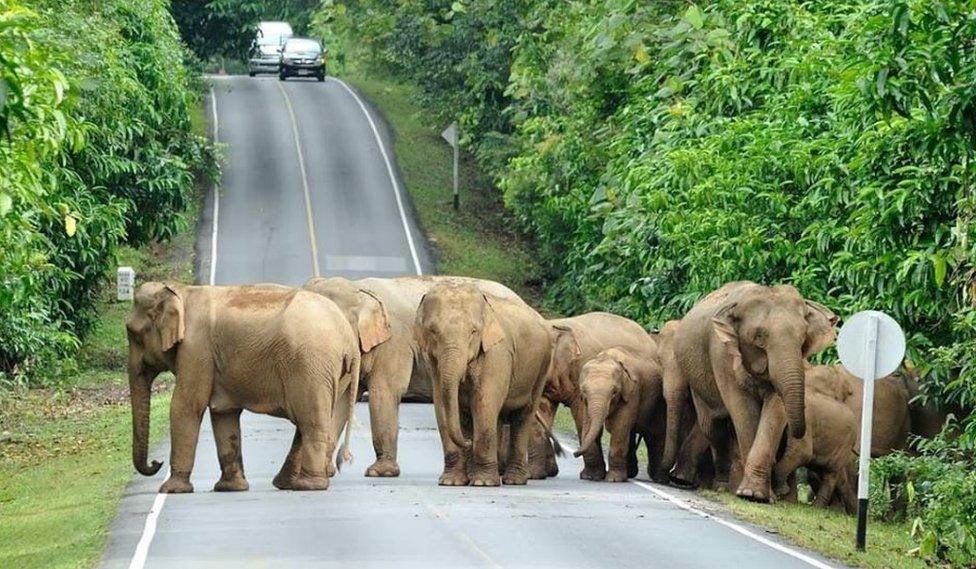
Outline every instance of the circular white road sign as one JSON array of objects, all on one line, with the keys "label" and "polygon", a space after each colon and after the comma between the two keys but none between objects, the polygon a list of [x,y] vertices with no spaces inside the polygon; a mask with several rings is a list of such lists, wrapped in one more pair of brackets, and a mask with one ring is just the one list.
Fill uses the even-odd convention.
[{"label": "circular white road sign", "polygon": [[[837,342],[838,353],[842,363],[849,372],[862,379],[878,379],[893,373],[901,364],[904,358],[906,344],[904,334],[898,323],[887,314],[877,311],[863,311],[855,314],[846,320],[841,328]],[[866,378],[870,366],[867,360],[873,350],[875,355],[874,378]],[[877,343],[872,351],[870,344],[872,339]]]}]

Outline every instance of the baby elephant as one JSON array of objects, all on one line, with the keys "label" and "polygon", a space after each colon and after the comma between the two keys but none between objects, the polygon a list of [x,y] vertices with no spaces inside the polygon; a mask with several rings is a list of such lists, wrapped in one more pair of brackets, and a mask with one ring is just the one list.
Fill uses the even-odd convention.
[{"label": "baby elephant", "polygon": [[[160,493],[193,492],[190,480],[203,412],[209,408],[222,476],[213,489],[220,491],[247,491],[241,456],[240,415],[243,409],[289,419],[296,424],[301,435],[300,443],[292,452],[288,462],[297,465],[287,487],[297,490],[326,490],[335,444],[355,405],[360,367],[360,353],[356,338],[347,320],[333,302],[313,293],[275,286],[247,286],[235,287],[189,286],[149,282],[136,291],[133,307],[126,324],[129,346],[128,366],[133,418],[133,463],[141,475],[154,475],[162,466],[158,461],[147,465],[149,423],[150,387],[156,375],[170,370],[177,376],[170,409],[171,449],[171,472]],[[342,453],[348,454],[349,429]]]},{"label": "baby elephant", "polygon": [[550,359],[549,333],[540,315],[522,302],[505,299],[483,292],[472,284],[439,283],[421,298],[416,317],[415,334],[424,364],[429,367],[433,385],[435,412],[444,450],[445,466],[439,481],[441,485],[497,486],[500,482],[498,468],[498,424],[507,423],[511,431],[507,464],[501,482],[518,485],[525,484],[528,478],[527,459],[528,438],[534,423],[534,412],[541,395]]},{"label": "baby elephant", "polygon": [[[787,437],[787,448],[773,470],[776,493],[781,496],[789,494],[791,490],[788,478],[797,468],[805,466],[819,476],[820,484],[817,490],[814,504],[823,507],[829,506],[836,492],[849,514],[857,508],[853,486],[847,472],[855,457],[853,450],[857,435],[857,427],[853,412],[846,405],[808,386],[805,395],[806,433],[802,439]],[[778,397],[773,397],[776,412],[781,413],[781,419],[785,425],[785,409]]]},{"label": "baby elephant", "polygon": [[662,373],[658,363],[629,350],[621,348],[611,348],[601,352],[583,366],[580,377],[579,389],[588,418],[580,449],[573,454],[578,457],[582,455],[593,445],[604,427],[610,432],[609,466],[605,480],[611,482],[625,482],[628,478],[627,458],[632,431],[644,439],[646,445],[652,438],[651,429],[652,417],[662,398]]}]

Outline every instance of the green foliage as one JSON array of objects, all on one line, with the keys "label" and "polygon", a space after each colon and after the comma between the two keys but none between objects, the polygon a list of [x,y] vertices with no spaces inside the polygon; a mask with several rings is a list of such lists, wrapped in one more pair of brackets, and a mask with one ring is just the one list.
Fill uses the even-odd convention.
[{"label": "green foliage", "polygon": [[955,566],[971,566],[976,556],[976,460],[971,452],[962,451],[954,442],[942,436],[930,441],[923,441],[924,456],[914,457],[901,453],[890,455],[873,461],[871,492],[872,517],[885,520],[912,519],[912,534],[918,544],[916,553],[924,559],[947,561]]},{"label": "green foliage", "polygon": [[78,337],[86,332],[93,319],[96,288],[114,264],[115,251],[120,243],[140,244],[172,236],[184,223],[182,213],[193,200],[193,171],[215,166],[208,142],[191,133],[190,112],[197,100],[183,66],[184,51],[164,0],[86,2],[43,0],[32,2],[31,12],[13,0],[0,0],[0,83],[7,94],[0,108],[0,172],[0,274],[3,280],[0,301],[0,381],[43,380],[76,351]]}]

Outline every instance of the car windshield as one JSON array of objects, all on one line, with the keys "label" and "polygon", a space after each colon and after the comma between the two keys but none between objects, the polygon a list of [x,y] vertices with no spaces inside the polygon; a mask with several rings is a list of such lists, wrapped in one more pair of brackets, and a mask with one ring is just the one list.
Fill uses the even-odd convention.
[{"label": "car windshield", "polygon": [[321,51],[319,44],[313,40],[290,40],[285,45],[284,51],[287,53],[302,53],[313,52],[317,53]]}]

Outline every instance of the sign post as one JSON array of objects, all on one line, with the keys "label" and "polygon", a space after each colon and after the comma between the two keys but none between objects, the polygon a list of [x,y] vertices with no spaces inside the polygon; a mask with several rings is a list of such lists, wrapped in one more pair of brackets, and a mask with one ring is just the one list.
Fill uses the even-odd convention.
[{"label": "sign post", "polygon": [[453,150],[453,209],[459,210],[459,155],[458,132],[458,126],[456,121],[450,124],[441,134],[442,138],[452,146]]},{"label": "sign post", "polygon": [[125,266],[117,268],[117,301],[132,301],[134,296],[135,275],[134,270],[130,267]]},{"label": "sign post", "polygon": [[862,311],[849,318],[840,330],[837,343],[838,354],[844,367],[853,375],[863,380],[863,393],[859,456],[858,500],[856,546],[859,551],[865,550],[870,476],[870,464],[872,441],[874,386],[875,381],[894,372],[903,361],[905,350],[905,337],[899,325],[889,315],[876,311]]}]

